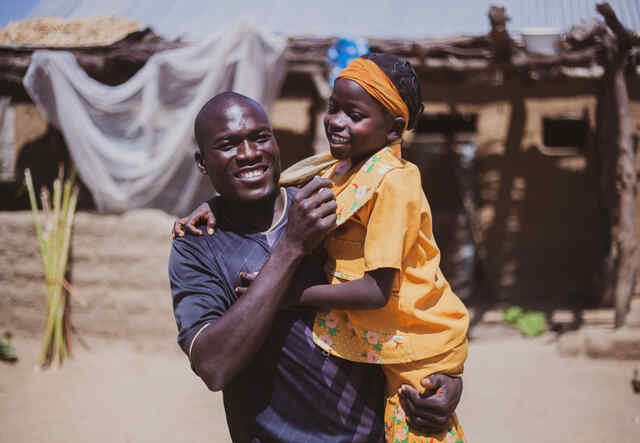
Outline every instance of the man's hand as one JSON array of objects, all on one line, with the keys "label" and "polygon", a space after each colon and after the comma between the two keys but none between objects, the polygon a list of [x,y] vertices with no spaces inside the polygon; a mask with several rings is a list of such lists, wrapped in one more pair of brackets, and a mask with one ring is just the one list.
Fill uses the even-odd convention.
[{"label": "man's hand", "polygon": [[188,215],[185,217],[179,219],[174,223],[171,236],[172,238],[179,237],[183,237],[185,234],[183,227],[190,233],[196,235],[203,235],[202,231],[195,226],[201,225],[205,225],[208,234],[211,235],[214,233],[214,229],[216,225],[216,219],[207,202],[204,202]]},{"label": "man's hand", "polygon": [[330,189],[332,184],[330,180],[319,177],[315,177],[298,191],[289,210],[287,228],[282,240],[290,246],[306,255],[310,254],[321,242],[330,228],[336,224],[336,212],[337,206],[334,195]]},{"label": "man's hand", "polygon": [[440,374],[435,374],[423,379],[421,383],[425,389],[425,393],[421,395],[411,386],[403,385],[398,391],[400,401],[410,427],[416,431],[426,433],[438,433],[447,430],[451,417],[457,406],[462,393],[462,378]]}]

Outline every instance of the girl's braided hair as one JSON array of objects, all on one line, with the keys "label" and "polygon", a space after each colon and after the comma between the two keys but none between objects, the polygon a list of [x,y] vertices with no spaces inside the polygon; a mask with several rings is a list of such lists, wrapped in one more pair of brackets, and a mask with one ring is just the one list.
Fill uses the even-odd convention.
[{"label": "girl's braided hair", "polygon": [[409,113],[409,120],[407,129],[413,129],[417,123],[423,111],[422,95],[419,77],[409,62],[391,54],[383,53],[369,53],[362,56],[362,58],[373,61],[389,78],[396,87],[401,97],[408,107]]}]

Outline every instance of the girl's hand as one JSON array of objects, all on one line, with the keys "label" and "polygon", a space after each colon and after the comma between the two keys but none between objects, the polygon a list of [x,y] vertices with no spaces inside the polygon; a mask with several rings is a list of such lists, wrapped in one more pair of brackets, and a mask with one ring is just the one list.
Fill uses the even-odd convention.
[{"label": "girl's hand", "polygon": [[190,214],[185,217],[178,219],[174,223],[171,235],[172,240],[177,236],[182,238],[185,234],[183,227],[190,233],[196,235],[203,235],[202,230],[197,228],[198,225],[206,225],[207,234],[211,235],[214,233],[214,229],[216,225],[216,219],[207,202],[205,202],[200,205]]},{"label": "girl's hand", "polygon": [[247,291],[250,284],[257,278],[258,272],[249,273],[245,272],[240,272],[241,284],[242,285],[235,288],[236,293],[243,295]]},{"label": "girl's hand", "polygon": [[460,399],[462,391],[462,378],[439,374],[435,374],[423,379],[421,383],[425,390],[425,394],[419,394],[412,386],[404,385],[398,391],[401,404],[411,428],[418,432],[429,433],[437,433],[446,431],[450,423],[450,419],[456,408]]}]

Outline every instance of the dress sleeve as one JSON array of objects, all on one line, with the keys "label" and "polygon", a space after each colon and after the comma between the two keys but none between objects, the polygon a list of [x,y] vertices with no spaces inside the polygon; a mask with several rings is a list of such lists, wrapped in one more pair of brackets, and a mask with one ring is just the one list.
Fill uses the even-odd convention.
[{"label": "dress sleeve", "polygon": [[382,181],[369,204],[369,215],[366,224],[366,233],[364,245],[365,272],[383,268],[402,269],[402,263],[410,247],[416,240],[420,228],[422,200],[423,196],[419,173],[417,168],[405,167],[388,172]]},{"label": "dress sleeve", "polygon": [[173,304],[173,309],[178,331],[178,343],[184,352],[189,356],[193,341],[204,327],[223,315],[232,306],[234,294],[229,294],[221,274],[215,267],[210,255],[204,246],[195,237],[187,237],[174,239],[169,260],[169,275]]}]

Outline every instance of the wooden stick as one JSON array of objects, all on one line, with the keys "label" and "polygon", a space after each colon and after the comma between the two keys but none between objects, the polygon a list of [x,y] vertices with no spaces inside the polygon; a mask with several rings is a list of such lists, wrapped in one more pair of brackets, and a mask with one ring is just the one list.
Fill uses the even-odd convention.
[{"label": "wooden stick", "polygon": [[605,247],[598,276],[599,288],[602,299],[607,302],[613,301],[615,308],[615,328],[623,325],[630,307],[630,301],[634,291],[637,268],[635,261],[635,253],[637,245],[635,219],[636,213],[635,194],[636,184],[635,155],[632,142],[632,127],[629,108],[629,99],[625,76],[625,71],[631,46],[630,34],[620,23],[608,2],[596,5],[597,11],[601,14],[612,33],[603,34],[603,59],[605,70],[601,83],[601,90],[598,96],[597,123],[597,148],[599,152],[600,199]]}]

